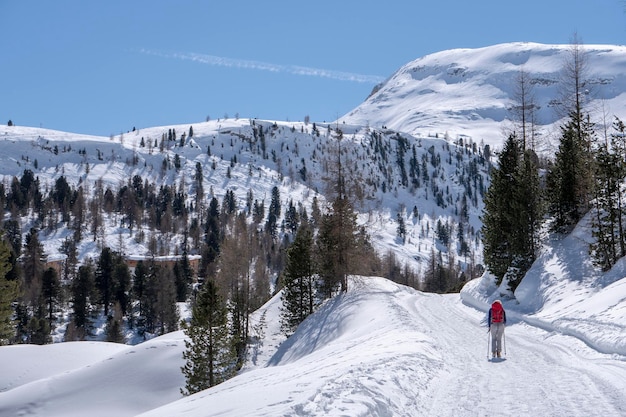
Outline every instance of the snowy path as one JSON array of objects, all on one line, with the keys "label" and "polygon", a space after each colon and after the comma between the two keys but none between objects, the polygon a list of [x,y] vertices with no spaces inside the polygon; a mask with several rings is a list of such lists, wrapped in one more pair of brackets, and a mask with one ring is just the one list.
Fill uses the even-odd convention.
[{"label": "snowy path", "polygon": [[[575,338],[547,332],[524,323],[510,323],[506,335],[508,358],[500,362],[487,361],[487,328],[481,324],[484,313],[463,303],[458,295],[424,294],[379,278],[360,278],[353,281],[349,292],[331,301],[302,324],[294,336],[285,342],[265,344],[257,358],[259,365],[218,386],[147,413],[145,417],[197,417],[209,415],[232,416],[291,416],[314,417],[341,416],[359,417],[472,416],[513,415],[517,417],[588,416],[618,417],[626,415],[626,358],[599,353]],[[277,319],[278,304],[269,304],[263,313],[267,323],[266,336],[273,333]]]},{"label": "snowy path", "polygon": [[[602,354],[574,337],[546,331],[523,322],[509,323],[506,333],[507,358],[499,362],[487,361],[487,328],[481,324],[485,313],[463,303],[458,295],[424,294],[384,279],[359,277],[352,280],[349,291],[329,301],[302,324],[291,338],[279,337],[280,297],[276,297],[253,316],[255,324],[263,323],[262,341],[252,363],[238,376],[209,389],[181,399],[179,389],[185,383],[180,370],[184,345],[182,331],[97,356],[89,343],[61,344],[38,347],[18,346],[0,348],[0,367],[4,390],[0,395],[0,416],[65,417],[73,416],[162,417],[252,416],[257,417],[419,417],[424,416],[453,417],[512,416],[519,417],[626,416],[626,356]],[[78,358],[93,358],[93,363],[81,363],[55,351],[65,346]],[[42,368],[28,380],[24,380],[25,363]],[[37,349],[42,359],[35,364],[31,359],[33,349]],[[55,357],[59,363],[52,366],[44,358]]]},{"label": "snowy path", "polygon": [[581,342],[571,337],[551,334],[523,323],[509,323],[506,333],[508,355],[504,361],[492,362],[487,360],[487,345],[488,337],[485,326],[479,324],[484,314],[462,304],[457,297],[446,296],[439,299],[432,297],[421,299],[415,310],[416,320],[428,322],[433,329],[447,329],[433,335],[441,348],[445,359],[443,369],[431,383],[427,397],[432,399],[426,408],[430,409],[430,415],[447,416],[471,415],[478,416],[500,414],[523,416],[552,415],[562,415],[565,409],[568,416],[626,416],[624,405],[626,394],[626,365],[590,349]]}]

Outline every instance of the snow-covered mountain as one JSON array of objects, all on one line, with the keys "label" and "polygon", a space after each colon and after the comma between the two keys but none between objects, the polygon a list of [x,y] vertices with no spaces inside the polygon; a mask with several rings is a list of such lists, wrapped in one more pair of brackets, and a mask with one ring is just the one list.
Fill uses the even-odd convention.
[{"label": "snow-covered mountain", "polygon": [[[547,240],[539,258],[517,290],[517,300],[504,302],[509,320],[506,336],[506,359],[489,363],[486,328],[482,322],[489,302],[501,295],[489,274],[467,283],[460,295],[425,294],[380,277],[351,277],[348,292],[328,301],[287,340],[279,332],[279,295],[253,314],[251,324],[255,338],[244,370],[236,378],[190,397],[181,397],[184,333],[176,331],[135,346],[88,342],[76,342],[43,346],[0,347],[0,416],[30,415],[37,416],[255,416],[480,416],[503,414],[522,416],[622,416],[626,411],[626,265],[620,261],[609,273],[598,272],[587,255],[590,230],[587,217],[568,238]],[[342,145],[362,179],[365,191],[359,221],[366,226],[378,251],[389,252],[418,269],[431,249],[448,250],[433,231],[438,221],[464,224],[476,261],[480,261],[481,193],[490,183],[481,143],[499,146],[516,74],[521,66],[536,79],[546,131],[556,123],[549,102],[567,47],[530,44],[508,44],[474,50],[447,51],[421,58],[403,67],[357,109],[330,125],[252,120],[218,120],[190,125],[147,128],[107,138],[18,126],[0,126],[0,176],[5,187],[29,168],[49,190],[60,176],[92,193],[95,182],[118,187],[137,175],[156,184],[180,184],[191,195],[197,162],[202,166],[204,191],[221,199],[228,190],[233,190],[242,208],[250,191],[268,206],[272,187],[279,186],[283,202],[292,199],[309,207],[314,196],[324,200],[324,164],[340,129],[343,134]],[[598,86],[609,87],[603,102],[625,120],[626,82],[624,73],[626,52],[622,47],[587,47]],[[79,248],[80,256],[95,256],[101,243],[130,254],[146,254],[147,243],[136,238],[113,216],[107,219],[105,242],[84,241]],[[55,254],[69,232],[66,228],[43,227],[41,235],[47,254]],[[414,150],[420,168],[419,183],[403,182],[402,165],[408,170]],[[404,242],[397,237],[398,213],[406,220],[408,238]],[[161,138],[175,129],[179,140],[161,145]],[[463,197],[469,197],[467,217],[461,219]],[[38,219],[24,218],[22,228],[26,231]],[[458,238],[454,236],[449,250],[456,251]],[[172,248],[181,236],[170,237]],[[179,137],[193,129],[182,143]]]},{"label": "snow-covered mountain", "polygon": [[[205,198],[216,197],[221,201],[228,190],[234,192],[239,210],[244,210],[251,195],[269,208],[274,185],[279,187],[282,205],[292,201],[305,207],[310,214],[313,197],[325,201],[329,161],[338,148],[338,128],[343,133],[341,145],[347,170],[361,188],[362,198],[356,201],[360,224],[366,226],[377,249],[384,255],[390,248],[398,260],[417,272],[432,248],[442,244],[435,233],[438,221],[453,230],[463,223],[463,234],[474,263],[481,263],[481,245],[477,237],[482,209],[482,195],[488,186],[488,163],[478,145],[467,140],[462,145],[435,138],[421,138],[389,130],[373,129],[356,125],[277,122],[245,119],[228,119],[185,125],[157,127],[132,131],[108,138],[88,136],[21,126],[0,126],[0,145],[5,150],[0,156],[0,179],[8,191],[13,180],[29,169],[39,181],[41,190],[52,190],[61,175],[74,187],[82,186],[87,195],[93,195],[97,185],[115,190],[130,183],[134,176],[154,184],[157,188],[163,184],[174,185],[185,191],[187,204],[195,204],[197,164],[202,168]],[[139,241],[129,228],[120,227],[117,216],[107,218],[106,234],[100,242],[85,238],[79,245],[79,257],[95,257],[103,244],[128,255],[146,256],[149,252],[147,240]],[[48,256],[58,255],[62,243],[69,233],[64,226],[45,227],[37,218],[27,217],[21,222],[24,236],[35,224],[42,230],[40,239]],[[164,251],[180,248],[182,233],[161,245]],[[398,216],[402,217],[407,229],[404,242],[397,237]],[[458,234],[450,233],[450,247],[458,245]],[[177,140],[163,141],[171,132],[177,132]],[[462,262],[470,262],[466,255]]]},{"label": "snow-covered mountain", "polygon": [[[555,107],[559,99],[559,84],[563,79],[563,68],[571,52],[571,45],[552,45],[533,43],[507,43],[482,48],[448,50],[421,57],[403,66],[371,94],[363,103],[340,119],[346,123],[388,128],[418,136],[447,135],[454,139],[462,135],[496,146],[503,142],[503,129],[509,128],[510,109],[515,103],[516,80],[522,70],[530,79],[538,112],[537,123],[546,137],[558,131],[559,117]],[[626,120],[626,46],[602,45],[580,45],[586,64],[584,71],[590,101],[589,108],[598,123],[602,123],[606,113],[610,124],[614,115]]]},{"label": "snow-covered mountain", "polygon": [[[523,69],[534,85],[533,96],[539,108],[540,134],[547,138],[557,131],[559,121],[553,105],[559,96],[557,85],[571,46],[528,43],[509,43],[482,48],[449,50],[416,59],[399,69],[362,104],[335,123],[314,123],[228,119],[183,125],[146,128],[108,137],[99,137],[20,126],[0,126],[0,178],[8,191],[13,177],[31,169],[44,188],[51,189],[58,178],[63,175],[73,186],[82,185],[92,194],[96,181],[115,189],[137,175],[156,184],[182,184],[191,202],[194,192],[193,181],[197,162],[203,167],[203,187],[209,194],[221,200],[228,190],[233,190],[242,209],[250,192],[268,208],[273,185],[279,186],[283,202],[293,200],[309,207],[314,196],[324,199],[327,163],[339,129],[344,133],[342,142],[354,170],[364,180],[360,222],[368,228],[377,247],[383,253],[390,248],[400,261],[418,272],[432,249],[458,248],[458,228],[461,223],[473,260],[463,256],[462,262],[481,263],[481,243],[477,237],[482,209],[482,194],[488,186],[487,163],[482,157],[485,144],[497,149],[503,140],[519,72]],[[600,119],[599,108],[610,123],[614,114],[626,120],[626,47],[583,45],[594,115]],[[141,255],[147,253],[146,242],[140,242],[109,218],[108,232],[101,243],[115,249],[122,244],[126,253]],[[49,231],[42,238],[48,255],[54,256],[66,234],[61,230]],[[447,245],[438,240],[436,230],[438,221],[449,227],[451,238]],[[97,253],[98,246],[84,242],[78,250],[82,257]],[[397,231],[400,216],[408,228],[404,243],[398,239]],[[171,130],[177,132],[177,140],[160,144]],[[175,247],[181,236],[175,236],[164,247]],[[21,225],[24,234],[34,223],[26,221]],[[179,141],[191,128],[194,136]],[[177,158],[181,168],[172,169]]]}]

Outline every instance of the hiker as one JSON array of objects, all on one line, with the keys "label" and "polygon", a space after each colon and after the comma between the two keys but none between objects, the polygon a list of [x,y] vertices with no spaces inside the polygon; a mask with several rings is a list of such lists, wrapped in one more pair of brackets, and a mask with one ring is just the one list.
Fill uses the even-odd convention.
[{"label": "hiker", "polygon": [[489,311],[488,317],[489,329],[491,333],[492,343],[492,356],[494,357],[501,358],[502,344],[502,339],[506,322],[506,314],[504,309],[500,300],[493,301],[493,303]]}]

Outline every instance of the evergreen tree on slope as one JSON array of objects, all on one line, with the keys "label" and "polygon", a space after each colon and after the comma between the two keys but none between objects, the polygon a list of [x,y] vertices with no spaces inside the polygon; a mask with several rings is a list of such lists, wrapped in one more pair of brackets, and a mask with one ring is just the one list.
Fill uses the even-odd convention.
[{"label": "evergreen tree on slope", "polygon": [[4,345],[8,344],[15,333],[12,317],[13,317],[13,309],[12,305],[18,295],[18,282],[15,280],[8,280],[6,277],[11,268],[11,264],[9,263],[10,251],[9,246],[4,240],[0,240],[0,345]]},{"label": "evergreen tree on slope", "polygon": [[591,252],[595,262],[604,271],[608,271],[616,263],[618,259],[626,256],[626,237],[624,221],[625,208],[622,194],[624,180],[626,176],[626,148],[623,140],[626,132],[626,125],[617,118],[613,126],[615,131],[608,142],[599,146],[595,153],[595,196],[594,200],[595,212],[593,218],[593,234],[596,240],[591,246]]},{"label": "evergreen tree on slope", "polygon": [[592,124],[579,121],[580,115],[572,112],[570,119],[562,129],[559,147],[555,157],[555,163],[548,176],[547,185],[550,198],[549,211],[554,218],[553,230],[558,231],[567,231],[580,220],[589,208],[592,187],[589,183],[592,176],[592,158],[589,144],[592,134]]},{"label": "evergreen tree on slope", "polygon": [[314,268],[312,253],[313,237],[311,229],[306,225],[302,225],[298,230],[292,246],[288,249],[286,265],[283,274],[283,285],[281,317],[281,326],[284,333],[288,336],[292,334],[300,323],[313,312],[315,301]]},{"label": "evergreen tree on slope", "polygon": [[514,225],[513,211],[514,191],[517,187],[517,177],[516,172],[518,168],[520,157],[520,150],[518,142],[513,133],[508,138],[499,157],[499,166],[492,169],[491,182],[484,199],[484,207],[482,233],[483,238],[485,263],[490,271],[497,277],[499,285],[512,262],[513,256],[510,239],[513,235]]},{"label": "evergreen tree on slope", "polygon": [[485,262],[488,268],[497,278],[498,285],[506,277],[510,288],[513,292],[536,258],[538,247],[539,231],[543,218],[542,200],[539,184],[538,172],[534,156],[531,151],[522,152],[519,142],[515,134],[511,134],[505,143],[504,148],[499,158],[499,166],[492,171],[492,181],[484,200],[485,205],[482,230]]},{"label": "evergreen tree on slope", "polygon": [[185,342],[186,350],[182,353],[186,364],[181,368],[186,380],[185,387],[180,391],[184,395],[191,395],[220,383],[232,376],[236,368],[236,354],[230,339],[227,318],[227,310],[224,302],[218,292],[218,288],[212,280],[207,280],[199,294],[193,308],[191,322],[184,332],[188,338]]}]

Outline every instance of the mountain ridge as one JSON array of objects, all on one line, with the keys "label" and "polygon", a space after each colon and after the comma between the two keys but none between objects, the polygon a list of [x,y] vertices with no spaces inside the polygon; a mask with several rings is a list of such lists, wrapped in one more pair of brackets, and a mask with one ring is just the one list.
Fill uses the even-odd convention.
[{"label": "mountain ridge", "polygon": [[[507,118],[511,117],[510,109],[514,102],[515,80],[521,70],[527,73],[533,85],[539,111],[537,123],[545,136],[549,136],[558,129],[562,119],[555,110],[558,103],[558,90],[562,75],[562,70],[572,46],[526,42],[513,42],[477,48],[463,48],[441,51],[418,58],[402,66],[381,85],[361,104],[338,120],[348,123],[385,127],[417,136],[447,135],[453,138],[461,136],[472,137],[475,142],[484,142],[496,147],[504,141],[503,129],[507,128]],[[626,76],[622,69],[626,67],[626,46],[612,45],[588,45],[580,44],[580,48],[587,62],[588,82],[596,88],[598,96],[591,98],[591,108],[601,107],[622,119],[626,118]]]},{"label": "mountain ridge", "polygon": [[[221,200],[229,189],[235,193],[239,209],[245,209],[250,191],[269,208],[272,187],[279,186],[284,204],[292,199],[310,210],[313,196],[324,200],[327,159],[336,142],[336,132],[340,129],[352,171],[361,178],[360,224],[367,225],[375,244],[384,254],[390,244],[402,263],[416,270],[428,255],[430,246],[436,245],[435,229],[438,221],[452,224],[458,222],[461,203],[467,199],[468,209],[466,223],[467,240],[475,253],[479,252],[479,243],[474,237],[478,231],[482,200],[479,196],[488,186],[487,162],[475,144],[468,142],[461,146],[436,138],[418,138],[388,130],[377,130],[348,124],[313,124],[265,121],[250,119],[227,119],[192,124],[141,129],[108,138],[76,135],[69,133],[16,126],[0,126],[0,142],[9,145],[11,150],[0,155],[0,177],[9,191],[12,179],[31,169],[44,190],[51,190],[62,175],[74,187],[83,186],[91,194],[98,182],[114,190],[128,183],[136,175],[158,186],[168,184],[182,187],[188,204],[194,204],[194,177],[197,163],[202,166],[204,192]],[[148,253],[146,243],[137,244],[130,230],[109,221],[107,236],[97,245],[84,243],[80,257],[95,257],[98,247],[104,244],[116,249],[120,244],[120,235],[124,236],[123,250],[131,254]],[[41,236],[48,254],[57,253],[67,233],[49,230]],[[396,230],[399,213],[408,228],[405,242],[398,241]],[[28,216],[22,223],[24,235],[37,222]],[[173,131],[179,132],[177,141],[162,140]],[[183,236],[175,236],[173,242],[177,248]],[[192,128],[194,136],[181,139]],[[452,244],[457,241],[456,235],[451,237]]]}]

